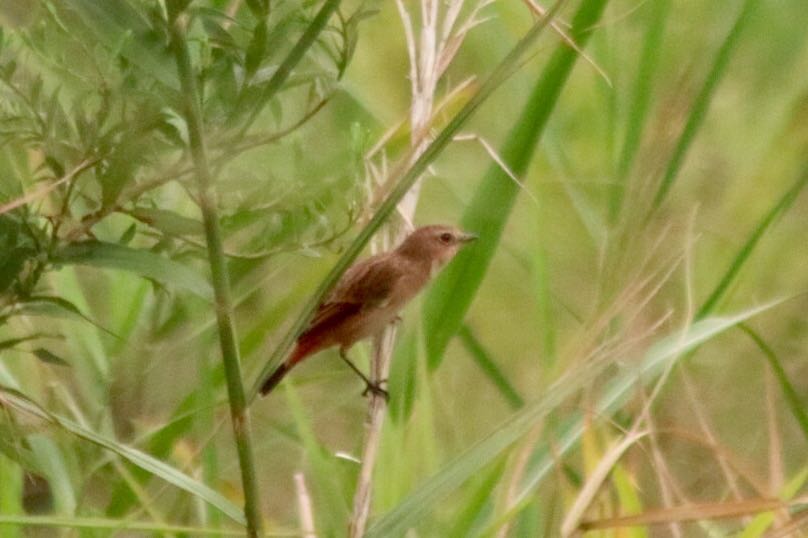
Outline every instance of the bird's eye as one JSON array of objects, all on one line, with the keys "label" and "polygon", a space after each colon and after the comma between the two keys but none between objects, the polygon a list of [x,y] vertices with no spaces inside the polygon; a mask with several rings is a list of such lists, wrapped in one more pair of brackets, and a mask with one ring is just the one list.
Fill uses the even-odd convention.
[{"label": "bird's eye", "polygon": [[446,232],[440,235],[440,241],[446,244],[450,244],[453,238],[453,237],[451,233]]}]

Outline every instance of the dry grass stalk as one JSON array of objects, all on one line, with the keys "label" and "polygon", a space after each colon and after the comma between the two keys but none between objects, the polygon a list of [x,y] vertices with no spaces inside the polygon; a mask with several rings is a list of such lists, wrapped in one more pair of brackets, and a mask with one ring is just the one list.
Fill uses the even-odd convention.
[{"label": "dry grass stalk", "polygon": [[[483,21],[478,16],[481,9],[493,0],[481,0],[472,8],[469,16],[461,23],[459,17],[466,0],[451,0],[445,3],[438,0],[420,0],[418,34],[411,14],[402,0],[397,0],[396,4],[403,26],[410,63],[409,73],[412,101],[410,112],[411,149],[405,163],[408,167],[418,158],[431,141],[429,131],[435,112],[435,98],[439,81],[452,61],[469,31]],[[353,511],[349,527],[349,537],[360,538],[365,532],[372,502],[372,478],[386,410],[386,401],[374,393],[370,396],[361,466],[354,499]],[[398,205],[397,211],[403,225],[389,225],[372,244],[374,251],[386,250],[401,240],[411,228],[419,196],[421,179],[419,179]],[[380,337],[374,340],[371,365],[371,379],[377,382],[386,379],[389,373],[396,328],[390,326]],[[381,153],[381,167],[371,162],[377,151],[382,147],[378,145],[366,160],[366,168],[370,182],[371,200],[376,199],[389,183],[385,155]]]}]

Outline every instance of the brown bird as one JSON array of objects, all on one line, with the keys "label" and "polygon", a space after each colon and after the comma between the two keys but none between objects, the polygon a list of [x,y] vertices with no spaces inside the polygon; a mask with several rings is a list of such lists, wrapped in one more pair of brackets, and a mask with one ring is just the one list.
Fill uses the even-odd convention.
[{"label": "brown bird", "polygon": [[369,380],[348,358],[347,351],[358,341],[381,332],[387,325],[398,320],[398,313],[429,281],[433,276],[455,256],[461,246],[477,237],[450,226],[432,225],[416,229],[394,250],[373,256],[356,264],[347,270],[328,297],[318,308],[307,328],[299,335],[295,348],[289,356],[262,385],[260,394],[267,395],[295,365],[307,357],[332,346],[339,346],[340,356],[366,383],[365,395],[368,391],[388,397],[386,391]]}]

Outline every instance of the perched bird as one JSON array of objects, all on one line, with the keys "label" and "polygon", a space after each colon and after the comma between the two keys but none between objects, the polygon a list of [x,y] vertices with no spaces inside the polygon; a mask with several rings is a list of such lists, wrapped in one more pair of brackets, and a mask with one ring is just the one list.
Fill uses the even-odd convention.
[{"label": "perched bird", "polygon": [[365,394],[371,392],[387,397],[386,391],[369,380],[348,358],[347,352],[357,341],[378,334],[389,324],[398,320],[398,313],[429,281],[433,276],[455,256],[461,246],[478,237],[449,226],[431,225],[417,228],[394,250],[378,254],[360,262],[349,268],[316,312],[308,327],[299,335],[295,348],[288,357],[262,385],[260,394],[267,395],[295,365],[307,357],[332,346],[339,346],[340,357],[366,382]]}]

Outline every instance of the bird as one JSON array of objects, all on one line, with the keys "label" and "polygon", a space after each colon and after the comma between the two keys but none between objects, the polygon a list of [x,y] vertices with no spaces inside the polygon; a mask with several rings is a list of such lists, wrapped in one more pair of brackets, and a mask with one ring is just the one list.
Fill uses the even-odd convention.
[{"label": "bird", "polygon": [[327,348],[338,346],[341,359],[365,382],[364,396],[369,392],[388,399],[388,393],[378,383],[374,383],[348,358],[348,351],[356,342],[378,334],[388,325],[400,320],[398,314],[458,252],[463,245],[475,240],[478,236],[447,225],[430,225],[417,228],[406,237],[397,248],[367,258],[350,267],[319,306],[306,328],[298,337],[294,348],[287,358],[262,384],[260,391],[263,396],[269,394],[293,367],[305,359]]}]

